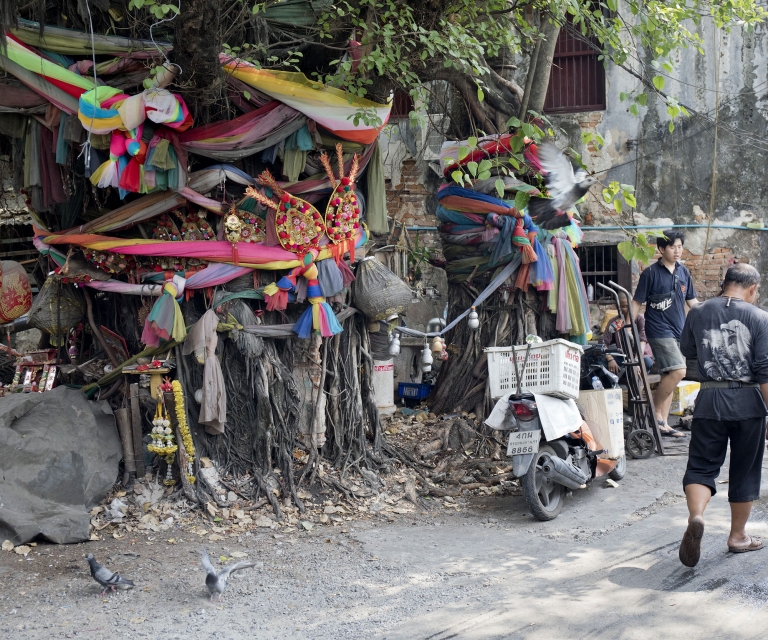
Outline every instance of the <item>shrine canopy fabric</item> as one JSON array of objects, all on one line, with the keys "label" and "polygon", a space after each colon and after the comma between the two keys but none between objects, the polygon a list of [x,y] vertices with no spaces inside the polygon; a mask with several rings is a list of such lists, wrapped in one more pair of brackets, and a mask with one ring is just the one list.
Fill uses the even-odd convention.
[{"label": "shrine canopy fabric", "polygon": [[[340,138],[364,144],[370,144],[377,139],[378,134],[389,119],[391,104],[381,104],[362,98],[358,98],[344,91],[309,79],[302,73],[259,69],[247,62],[221,54],[220,59],[226,72],[248,85],[304,114]],[[376,116],[379,121],[378,126],[370,126],[359,120],[355,125],[355,120],[361,110]]]},{"label": "shrine canopy fabric", "polygon": [[[72,56],[92,56],[92,45],[91,34],[64,28],[46,25],[41,33],[39,23],[23,19],[19,19],[18,27],[11,30],[12,35],[25,44],[52,52]],[[132,57],[161,57],[161,51],[168,52],[173,47],[167,42],[156,42],[131,38],[93,34],[93,47],[96,55],[113,55],[128,54]]]}]

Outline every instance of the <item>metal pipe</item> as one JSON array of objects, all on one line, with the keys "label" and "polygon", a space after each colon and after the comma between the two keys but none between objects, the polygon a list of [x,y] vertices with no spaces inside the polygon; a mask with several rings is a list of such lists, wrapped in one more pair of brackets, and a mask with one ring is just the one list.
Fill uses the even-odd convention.
[{"label": "metal pipe", "polygon": [[563,460],[557,457],[551,456],[542,461],[541,472],[545,477],[572,490],[580,489],[584,488],[588,479],[584,473],[579,469]]},{"label": "metal pipe", "polygon": [[29,317],[27,314],[8,323],[0,324],[0,332],[4,332],[11,333],[23,331],[29,328]]},{"label": "metal pipe", "polygon": [[581,231],[605,231],[649,229],[669,229],[702,228],[721,229],[748,231],[768,231],[768,227],[752,228],[744,226],[734,225],[714,224],[710,225],[704,224],[675,224],[671,225],[638,225],[616,226],[612,225],[608,226],[585,226],[581,227]]}]

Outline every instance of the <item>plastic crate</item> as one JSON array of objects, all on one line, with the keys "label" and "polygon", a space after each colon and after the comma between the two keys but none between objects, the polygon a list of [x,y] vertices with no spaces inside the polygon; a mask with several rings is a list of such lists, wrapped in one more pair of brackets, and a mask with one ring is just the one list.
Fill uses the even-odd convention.
[{"label": "plastic crate", "polygon": [[433,385],[421,383],[406,383],[400,382],[398,385],[398,395],[402,398],[414,400],[421,400],[426,398],[430,395]]},{"label": "plastic crate", "polygon": [[[556,339],[532,345],[523,376],[522,389],[528,391],[557,397],[578,399],[579,393],[581,356],[583,351],[581,346],[562,339]],[[518,370],[521,370],[527,349],[527,345],[512,347],[494,347],[483,349],[487,354],[491,398],[495,399],[517,391],[517,383],[514,364],[512,358],[513,348],[516,355]]]}]

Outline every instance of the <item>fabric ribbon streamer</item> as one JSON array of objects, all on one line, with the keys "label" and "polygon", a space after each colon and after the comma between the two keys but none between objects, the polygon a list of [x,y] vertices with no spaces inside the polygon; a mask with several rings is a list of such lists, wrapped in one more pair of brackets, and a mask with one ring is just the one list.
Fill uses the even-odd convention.
[{"label": "fabric ribbon streamer", "polygon": [[159,346],[161,342],[171,340],[179,342],[185,339],[186,329],[181,310],[176,299],[183,295],[186,280],[178,276],[174,276],[172,280],[167,281],[163,286],[163,293],[153,306],[146,320],[141,339],[144,344],[153,347]]},{"label": "fabric ribbon streamer", "polygon": [[313,329],[323,337],[330,337],[341,332],[342,328],[329,304],[325,300],[318,279],[318,268],[313,263],[303,274],[308,279],[307,292],[307,299],[310,304],[294,326],[294,330],[300,338],[309,338]]}]

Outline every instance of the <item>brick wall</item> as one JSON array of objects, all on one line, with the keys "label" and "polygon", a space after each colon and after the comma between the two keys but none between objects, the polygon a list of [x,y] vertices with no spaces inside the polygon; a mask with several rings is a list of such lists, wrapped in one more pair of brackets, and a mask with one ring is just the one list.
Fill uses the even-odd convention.
[{"label": "brick wall", "polygon": [[[424,177],[421,169],[414,159],[409,158],[402,162],[400,174],[400,184],[394,185],[387,179],[386,184],[387,208],[389,216],[399,223],[406,227],[435,227],[440,224],[435,215],[428,212],[426,202],[431,193],[424,184]],[[439,250],[440,246],[439,236],[436,231],[418,231],[420,243]],[[408,231],[411,237],[415,237],[416,231]]]}]

